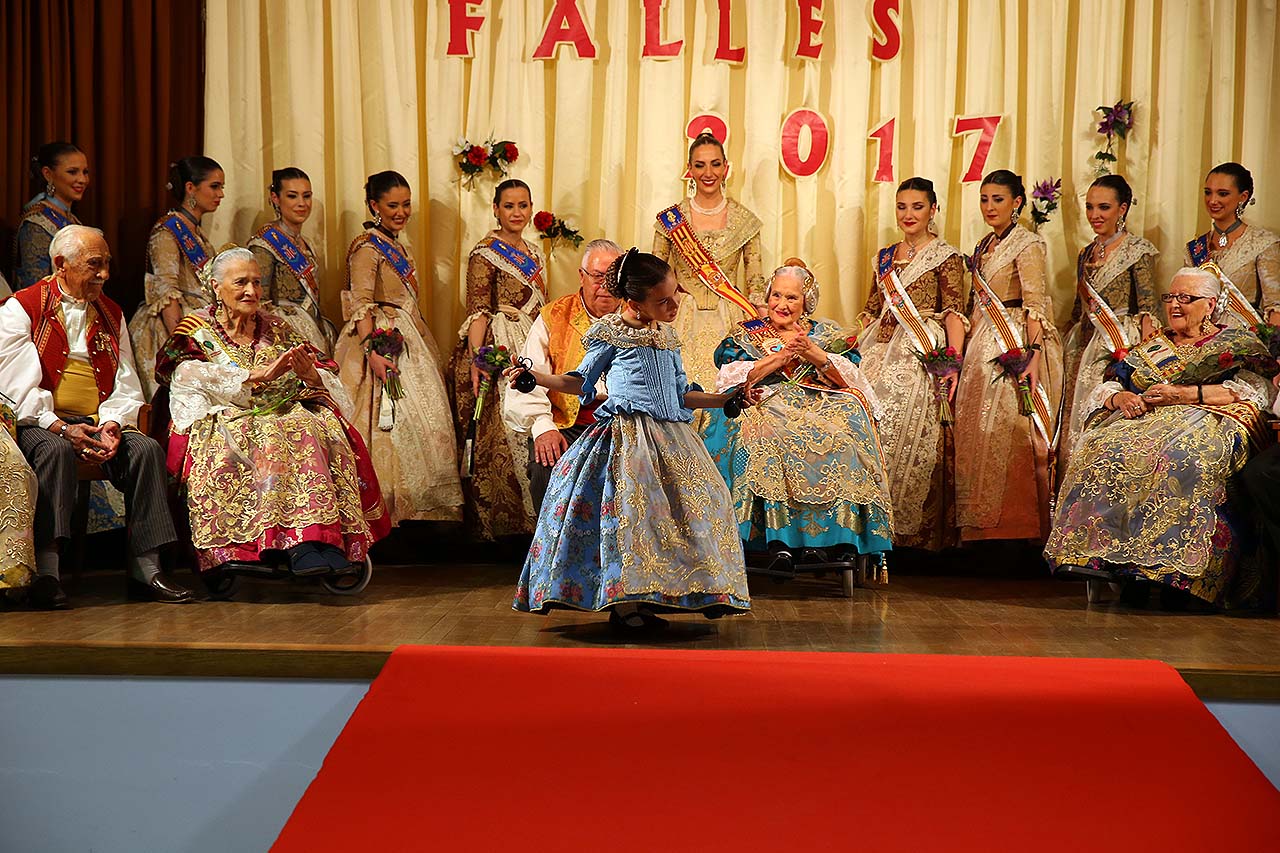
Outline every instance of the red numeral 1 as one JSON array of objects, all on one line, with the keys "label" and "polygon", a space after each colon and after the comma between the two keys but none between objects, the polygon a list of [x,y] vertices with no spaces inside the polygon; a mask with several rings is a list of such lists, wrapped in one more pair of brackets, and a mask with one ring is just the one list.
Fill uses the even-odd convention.
[{"label": "red numeral 1", "polygon": [[878,140],[878,164],[873,178],[873,182],[894,182],[893,160],[896,118],[891,118],[870,134],[868,138]]}]

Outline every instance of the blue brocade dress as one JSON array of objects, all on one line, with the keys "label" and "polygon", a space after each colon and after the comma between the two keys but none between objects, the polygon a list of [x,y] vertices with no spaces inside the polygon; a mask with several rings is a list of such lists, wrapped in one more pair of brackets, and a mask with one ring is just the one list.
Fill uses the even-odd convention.
[{"label": "blue brocade dress", "polygon": [[556,607],[598,612],[623,602],[642,602],[655,611],[700,611],[711,617],[743,612],[750,608],[743,553],[727,488],[691,424],[693,411],[683,405],[684,394],[691,389],[682,364],[678,335],[667,324],[655,329],[633,329],[614,313],[595,323],[584,337],[586,356],[574,374],[583,378],[582,400],[594,401],[598,380],[609,371],[609,396],[596,411],[597,422],[572,444],[556,465],[514,599],[513,609],[543,614]]},{"label": "blue brocade dress", "polygon": [[[808,334],[825,351],[849,387],[842,390],[812,380],[803,384],[782,382],[778,373],[761,380],[768,399],[732,420],[719,411],[712,411],[702,431],[708,450],[730,489],[741,537],[751,550],[764,550],[770,542],[781,542],[792,548],[815,548],[877,556],[892,549],[892,505],[873,414],[875,396],[857,368],[857,350],[848,350],[844,333],[832,323],[814,320]],[[744,333],[725,339],[714,355],[720,371],[717,391],[742,383],[754,362],[767,353]]]}]

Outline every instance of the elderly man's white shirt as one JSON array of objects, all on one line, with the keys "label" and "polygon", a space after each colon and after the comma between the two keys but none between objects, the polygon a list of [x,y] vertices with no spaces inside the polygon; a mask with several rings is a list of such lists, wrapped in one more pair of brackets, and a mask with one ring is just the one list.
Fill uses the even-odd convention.
[{"label": "elderly man's white shirt", "polygon": [[[17,299],[9,299],[0,308],[0,389],[15,402],[14,409],[19,425],[47,428],[59,419],[53,409],[53,394],[39,386],[43,378],[39,354],[33,341],[30,318]],[[134,357],[127,329],[122,322],[120,332],[119,363],[112,392],[98,407],[98,423],[114,421],[123,426],[136,426],[138,413],[145,402],[134,364]],[[88,320],[88,304],[64,295],[61,302],[63,324],[68,340],[69,358],[89,363],[87,336]]]},{"label": "elderly man's white shirt", "polygon": [[[556,429],[551,401],[545,388],[538,386],[530,393],[522,393],[511,387],[504,396],[503,411],[504,422],[514,432],[530,432],[535,441],[541,435]],[[521,354],[531,362],[532,370],[543,373],[550,373],[552,369],[549,348],[549,330],[541,313],[532,326]],[[599,390],[607,394],[607,378],[602,378],[598,385]],[[584,311],[586,307],[579,292],[578,296]],[[587,311],[593,322],[599,318]],[[570,369],[578,367],[574,364]]]}]

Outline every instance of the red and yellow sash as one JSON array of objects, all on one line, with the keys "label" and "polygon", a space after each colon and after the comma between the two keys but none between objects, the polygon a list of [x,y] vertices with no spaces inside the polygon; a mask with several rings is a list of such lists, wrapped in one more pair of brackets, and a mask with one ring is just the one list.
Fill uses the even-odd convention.
[{"label": "red and yellow sash", "polygon": [[[1002,301],[998,299],[981,273],[975,256],[972,268],[974,287],[974,297],[992,326],[996,342],[1004,352],[1024,348],[1022,337],[1010,318]],[[1049,400],[1042,383],[1037,382],[1032,393],[1033,410],[1031,419],[1035,428],[1052,452],[1057,436],[1050,434],[1048,427],[1050,423]]]},{"label": "red and yellow sash", "polygon": [[684,261],[700,282],[714,293],[742,310],[750,321],[757,319],[757,309],[730,281],[714,258],[698,239],[690,223],[676,205],[664,210],[657,215],[658,223]]}]

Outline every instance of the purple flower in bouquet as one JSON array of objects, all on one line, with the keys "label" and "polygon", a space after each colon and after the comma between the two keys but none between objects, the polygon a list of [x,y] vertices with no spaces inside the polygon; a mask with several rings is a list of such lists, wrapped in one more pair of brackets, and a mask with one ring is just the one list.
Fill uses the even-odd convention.
[{"label": "purple flower in bouquet", "polygon": [[[394,327],[388,328],[377,327],[363,339],[366,352],[375,353],[395,363],[406,349],[406,343],[402,333]],[[388,370],[384,387],[391,401],[397,401],[403,398],[405,393],[397,369]]]},{"label": "purple flower in bouquet", "polygon": [[993,384],[1003,376],[1014,382],[1017,388],[1020,414],[1030,416],[1033,411],[1032,394],[1029,377],[1023,376],[1030,366],[1035,354],[1041,348],[1037,342],[1029,346],[1012,348],[996,356],[991,362],[1001,369],[993,379]]},{"label": "purple flower in bouquet", "polygon": [[493,377],[513,364],[511,355],[507,347],[503,346],[484,345],[479,348],[473,358],[473,362],[483,373],[473,415],[473,421],[478,421],[481,415],[484,399],[493,384]]},{"label": "purple flower in bouquet", "polygon": [[962,365],[962,359],[956,348],[949,346],[944,347],[938,346],[927,352],[912,352],[926,373],[932,378],[935,398],[938,405],[939,423],[945,426],[954,424],[954,418],[947,379],[960,373]]}]

